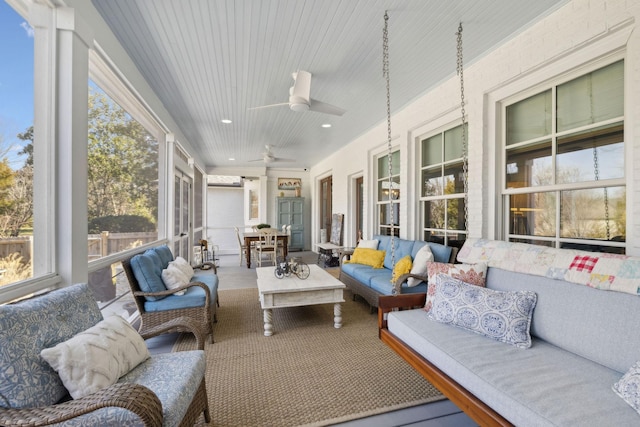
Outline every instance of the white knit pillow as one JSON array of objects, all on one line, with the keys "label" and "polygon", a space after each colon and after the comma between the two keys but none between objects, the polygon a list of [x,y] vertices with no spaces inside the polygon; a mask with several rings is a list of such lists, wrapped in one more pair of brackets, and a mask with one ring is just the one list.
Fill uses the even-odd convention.
[{"label": "white knit pillow", "polygon": [[[185,285],[189,283],[189,279],[180,268],[179,266],[172,261],[169,264],[167,268],[163,270],[161,274],[163,283],[167,289],[172,290],[180,287]],[[174,295],[184,295],[187,290],[182,290],[175,293]]]},{"label": "white knit pillow", "polygon": [[175,259],[176,260],[170,262],[169,264],[175,264],[184,273],[188,281],[192,278],[194,274],[194,270],[192,266],[183,258],[179,256]]},{"label": "white knit pillow", "polygon": [[[421,248],[419,249],[413,261],[412,267],[410,273],[413,274],[425,277],[427,276],[427,262],[434,261],[434,257],[432,252],[428,244],[426,244]],[[407,279],[407,285],[411,287],[415,286],[423,282],[421,280],[416,278],[411,277]]]},{"label": "white knit pillow", "polygon": [[371,240],[360,240],[358,243],[357,247],[360,248],[377,249],[378,247],[379,242],[376,238]]},{"label": "white knit pillow", "polygon": [[59,375],[64,385],[74,399],[88,395],[116,383],[119,378],[151,356],[143,339],[135,329],[124,319],[118,315],[114,315],[98,323],[94,326],[64,342],[58,344],[54,347],[42,350],[40,355]]}]

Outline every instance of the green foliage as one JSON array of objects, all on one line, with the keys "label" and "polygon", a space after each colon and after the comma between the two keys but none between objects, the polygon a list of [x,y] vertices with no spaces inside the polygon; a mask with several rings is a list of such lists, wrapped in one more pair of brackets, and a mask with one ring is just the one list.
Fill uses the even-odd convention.
[{"label": "green foliage", "polygon": [[89,108],[88,171],[88,212],[89,220],[111,216],[135,215],[153,219],[157,218],[158,146],[157,141],[135,120],[103,93],[97,92],[90,87]]},{"label": "green foliage", "polygon": [[122,215],[118,216],[107,216],[90,220],[88,230],[89,234],[98,234],[103,231],[107,231],[116,233],[135,232],[152,232],[156,230],[156,227],[154,223],[146,217],[137,215]]},{"label": "green foliage", "polygon": [[10,192],[12,187],[14,183],[14,174],[12,169],[9,165],[7,157],[0,161],[0,214],[3,215],[7,213],[10,210],[13,203],[10,196]]},{"label": "green foliage", "polygon": [[271,228],[271,225],[269,224],[263,223],[256,225],[256,229]]}]

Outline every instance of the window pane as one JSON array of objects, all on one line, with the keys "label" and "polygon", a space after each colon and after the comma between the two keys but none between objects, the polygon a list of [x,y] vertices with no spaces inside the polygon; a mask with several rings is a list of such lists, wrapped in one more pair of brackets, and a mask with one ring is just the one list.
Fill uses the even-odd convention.
[{"label": "window pane", "polygon": [[441,244],[445,244],[445,235],[444,231],[430,231],[428,230],[424,232],[424,240],[429,242],[433,242]]},{"label": "window pane", "polygon": [[444,187],[442,175],[442,167],[438,167],[434,169],[427,169],[422,171],[422,196],[431,196],[440,195],[444,194]]},{"label": "window pane", "polygon": [[391,221],[391,206],[388,202],[387,204],[383,204],[379,205],[379,211],[380,225],[390,225],[397,226],[399,223],[399,219],[400,207],[399,203],[393,203],[393,214],[394,212],[393,224]]},{"label": "window pane", "polygon": [[606,188],[565,191],[561,191],[561,213],[560,236],[568,238],[626,241],[626,187],[608,187]]},{"label": "window pane", "polygon": [[422,141],[422,166],[428,166],[442,163],[443,159],[442,150],[442,134],[440,133],[436,135],[426,139]]},{"label": "window pane", "polygon": [[557,183],[581,182],[624,177],[624,157],[623,128],[621,124],[612,128],[592,130],[588,132],[568,136],[558,139],[557,158]]},{"label": "window pane", "polygon": [[446,194],[453,194],[464,193],[464,182],[463,165],[463,161],[458,163],[452,164],[447,165],[444,170],[444,183],[445,181],[444,192]]},{"label": "window pane", "polygon": [[[392,174],[393,176],[401,174],[400,173],[400,151],[398,150],[392,153]],[[388,169],[388,164],[387,167]],[[387,175],[388,177],[388,172]]]},{"label": "window pane", "polygon": [[552,132],[551,122],[552,118],[551,89],[541,93],[509,106],[506,109],[507,132],[506,135],[506,145],[509,145],[548,135]]},{"label": "window pane", "polygon": [[[180,225],[181,213],[180,209],[181,205],[180,201],[181,199],[181,178],[175,175],[174,180],[174,236],[179,236],[181,231]],[[179,253],[178,251],[173,253]]]},{"label": "window pane", "polygon": [[537,236],[552,237],[556,236],[556,192],[544,192],[542,193],[537,193],[510,195],[510,199],[509,230],[510,234],[531,235]]},{"label": "window pane", "polygon": [[137,244],[157,241],[158,195],[158,144],[154,136],[91,81],[89,85],[88,162],[88,215],[90,235],[99,235],[109,231],[110,242],[106,249],[100,252],[98,256],[105,256],[128,249],[132,246],[126,242],[135,233]]},{"label": "window pane", "polygon": [[424,218],[424,228],[438,229],[443,230],[445,229],[445,217],[446,203],[444,199],[436,200],[428,201],[424,202],[425,211]]},{"label": "window pane", "polygon": [[515,188],[530,187],[544,185],[549,185],[553,183],[552,154],[551,141],[545,141],[539,143],[513,149],[507,151],[506,168],[506,176],[507,188]]},{"label": "window pane", "polygon": [[620,61],[561,85],[557,89],[557,129],[561,131],[596,123],[605,120],[617,117],[621,117],[624,113],[624,62]]},{"label": "window pane", "polygon": [[447,230],[465,230],[466,228],[465,224],[464,209],[464,198],[458,198],[454,199],[447,199]]},{"label": "window pane", "polygon": [[[391,184],[388,180],[383,180],[378,182],[378,201],[388,201],[391,194],[391,199],[396,200],[400,197],[400,192],[399,177],[394,177]],[[389,189],[391,185],[391,193]]]},{"label": "window pane", "polygon": [[34,236],[43,236],[44,230],[34,230],[33,205],[34,197],[33,188],[34,166],[33,162],[34,140],[33,128],[34,116],[34,36],[32,27],[5,2],[1,2],[0,7],[3,24],[0,28],[0,53],[3,59],[2,69],[0,73],[0,258],[0,286],[6,285],[28,279],[48,272],[49,266],[41,262],[34,263],[43,271],[33,271],[32,248]]},{"label": "window pane", "polygon": [[379,158],[378,159],[378,177],[379,179],[388,177],[389,176],[388,169],[388,155],[386,155]]},{"label": "window pane", "polygon": [[462,125],[461,125],[451,129],[444,132],[444,162],[448,161],[461,158],[463,157]]}]

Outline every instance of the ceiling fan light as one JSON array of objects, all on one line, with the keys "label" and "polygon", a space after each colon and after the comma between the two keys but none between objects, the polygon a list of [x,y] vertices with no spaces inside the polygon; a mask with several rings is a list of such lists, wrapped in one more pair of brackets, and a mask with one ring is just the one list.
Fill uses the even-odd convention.
[{"label": "ceiling fan light", "polygon": [[290,108],[292,111],[299,112],[304,112],[309,110],[309,105],[305,103],[292,103],[291,105],[290,103]]}]

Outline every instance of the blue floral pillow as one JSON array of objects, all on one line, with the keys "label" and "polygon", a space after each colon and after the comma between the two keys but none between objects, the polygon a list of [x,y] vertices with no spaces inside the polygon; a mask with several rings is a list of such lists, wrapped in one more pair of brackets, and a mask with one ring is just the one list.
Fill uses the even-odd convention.
[{"label": "blue floral pillow", "polygon": [[429,313],[429,318],[438,322],[453,325],[520,348],[527,348],[531,347],[530,327],[533,310],[537,301],[537,295],[530,291],[520,291],[506,292],[489,289],[469,284],[445,274],[438,274],[435,279],[435,296],[432,307]]},{"label": "blue floral pillow", "polygon": [[619,381],[613,385],[613,391],[640,414],[640,361],[635,363]]}]

